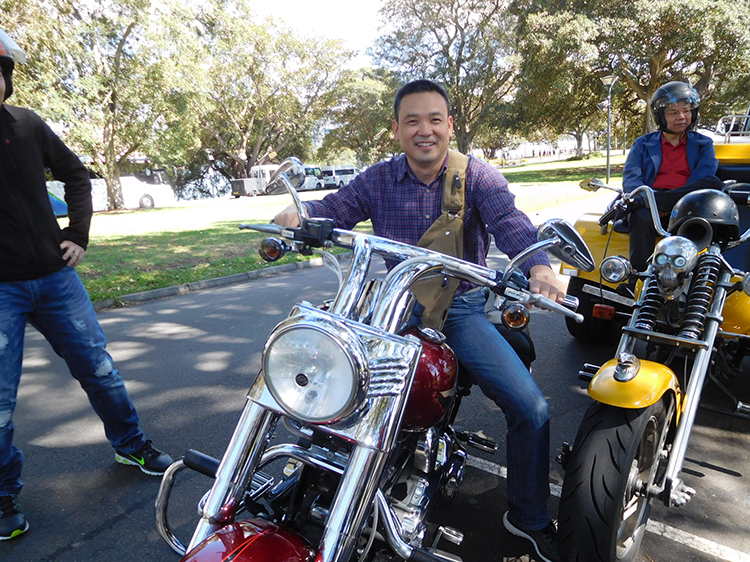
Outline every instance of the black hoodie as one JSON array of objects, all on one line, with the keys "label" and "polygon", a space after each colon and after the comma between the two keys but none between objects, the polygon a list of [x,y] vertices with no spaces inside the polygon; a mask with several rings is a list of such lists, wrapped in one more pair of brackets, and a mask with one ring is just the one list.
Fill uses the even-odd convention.
[{"label": "black hoodie", "polygon": [[[20,281],[34,279],[53,273],[67,266],[60,245],[63,240],[69,240],[86,249],[88,242],[88,236],[92,212],[91,185],[88,172],[80,160],[35,113],[29,110],[3,104],[0,108],[0,281]],[[69,226],[61,230],[50,204],[46,186],[46,169],[50,170],[55,179],[64,183],[69,216]]]}]

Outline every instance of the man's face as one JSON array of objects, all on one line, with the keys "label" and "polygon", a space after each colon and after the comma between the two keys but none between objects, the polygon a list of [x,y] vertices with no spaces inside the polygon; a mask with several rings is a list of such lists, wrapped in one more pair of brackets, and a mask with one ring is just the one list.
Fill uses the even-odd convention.
[{"label": "man's face", "polygon": [[442,162],[445,158],[453,131],[453,120],[448,114],[448,108],[445,100],[438,92],[425,92],[407,95],[402,98],[399,110],[398,121],[393,121],[393,131],[410,163],[423,166],[428,166]]},{"label": "man's face", "polygon": [[684,133],[692,123],[692,110],[687,103],[681,101],[668,105],[665,109],[665,117],[667,124],[667,128],[675,133],[680,134]]}]

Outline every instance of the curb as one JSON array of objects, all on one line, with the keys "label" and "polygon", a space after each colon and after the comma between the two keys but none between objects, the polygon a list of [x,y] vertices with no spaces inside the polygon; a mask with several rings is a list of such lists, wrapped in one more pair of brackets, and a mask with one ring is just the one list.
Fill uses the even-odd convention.
[{"label": "curb", "polygon": [[[233,275],[189,283],[126,295],[115,299],[107,299],[93,303],[94,310],[98,312],[109,308],[130,306],[163,298],[185,294],[193,292],[241,283],[256,279],[270,277],[297,270],[323,266],[325,262],[322,257],[316,257],[308,260],[275,266]],[[338,261],[348,261],[351,257],[351,252],[334,255]]]}]

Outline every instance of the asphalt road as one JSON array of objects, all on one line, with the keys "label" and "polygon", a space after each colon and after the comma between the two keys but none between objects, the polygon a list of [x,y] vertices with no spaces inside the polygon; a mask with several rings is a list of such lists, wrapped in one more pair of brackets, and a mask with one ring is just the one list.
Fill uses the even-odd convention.
[{"label": "asphalt road", "polygon": [[[292,303],[305,299],[317,303],[333,295],[336,277],[322,266],[222,288],[161,299],[128,308],[107,310],[99,313],[109,346],[139,412],[144,432],[161,448],[178,457],[191,447],[220,458],[235,425],[247,390],[258,371],[263,343],[274,325],[286,315]],[[143,475],[136,468],[119,465],[85,396],[40,335],[28,329],[23,376],[15,418],[17,445],[25,451],[24,490],[20,498],[32,528],[19,539],[0,543],[0,560],[11,562],[90,562],[104,560],[175,561],[179,559],[155,532],[153,503],[160,479]],[[750,421],[702,411],[687,456],[685,481],[699,493],[685,508],[669,510],[657,505],[638,562],[750,561],[750,499],[748,430]],[[435,513],[437,522],[458,528],[466,535],[462,545],[440,544],[465,560],[500,561],[526,560],[527,546],[504,531],[500,520],[505,507],[504,421],[500,411],[475,388],[456,422],[460,429],[483,430],[500,442],[500,450],[495,456],[471,450],[471,465],[455,503]],[[563,475],[554,458],[562,441],[573,441],[578,424],[590,401],[576,375],[583,362],[600,363],[609,358],[610,349],[579,344],[568,335],[561,317],[545,312],[532,313],[532,331],[538,354],[533,373],[551,405],[553,449],[550,454],[553,514],[557,514],[557,491]],[[187,541],[196,518],[196,500],[211,485],[207,478],[196,474],[186,477],[175,490],[175,507],[169,515],[182,539]]]}]

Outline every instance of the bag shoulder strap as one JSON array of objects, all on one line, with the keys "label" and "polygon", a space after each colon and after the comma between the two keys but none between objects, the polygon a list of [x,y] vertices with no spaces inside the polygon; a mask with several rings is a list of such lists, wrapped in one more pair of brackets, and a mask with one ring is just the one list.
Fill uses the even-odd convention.
[{"label": "bag shoulder strap", "polygon": [[468,167],[469,157],[455,150],[449,149],[448,154],[448,162],[444,177],[441,209],[443,213],[448,213],[455,216],[463,217],[464,211],[466,172]]}]

